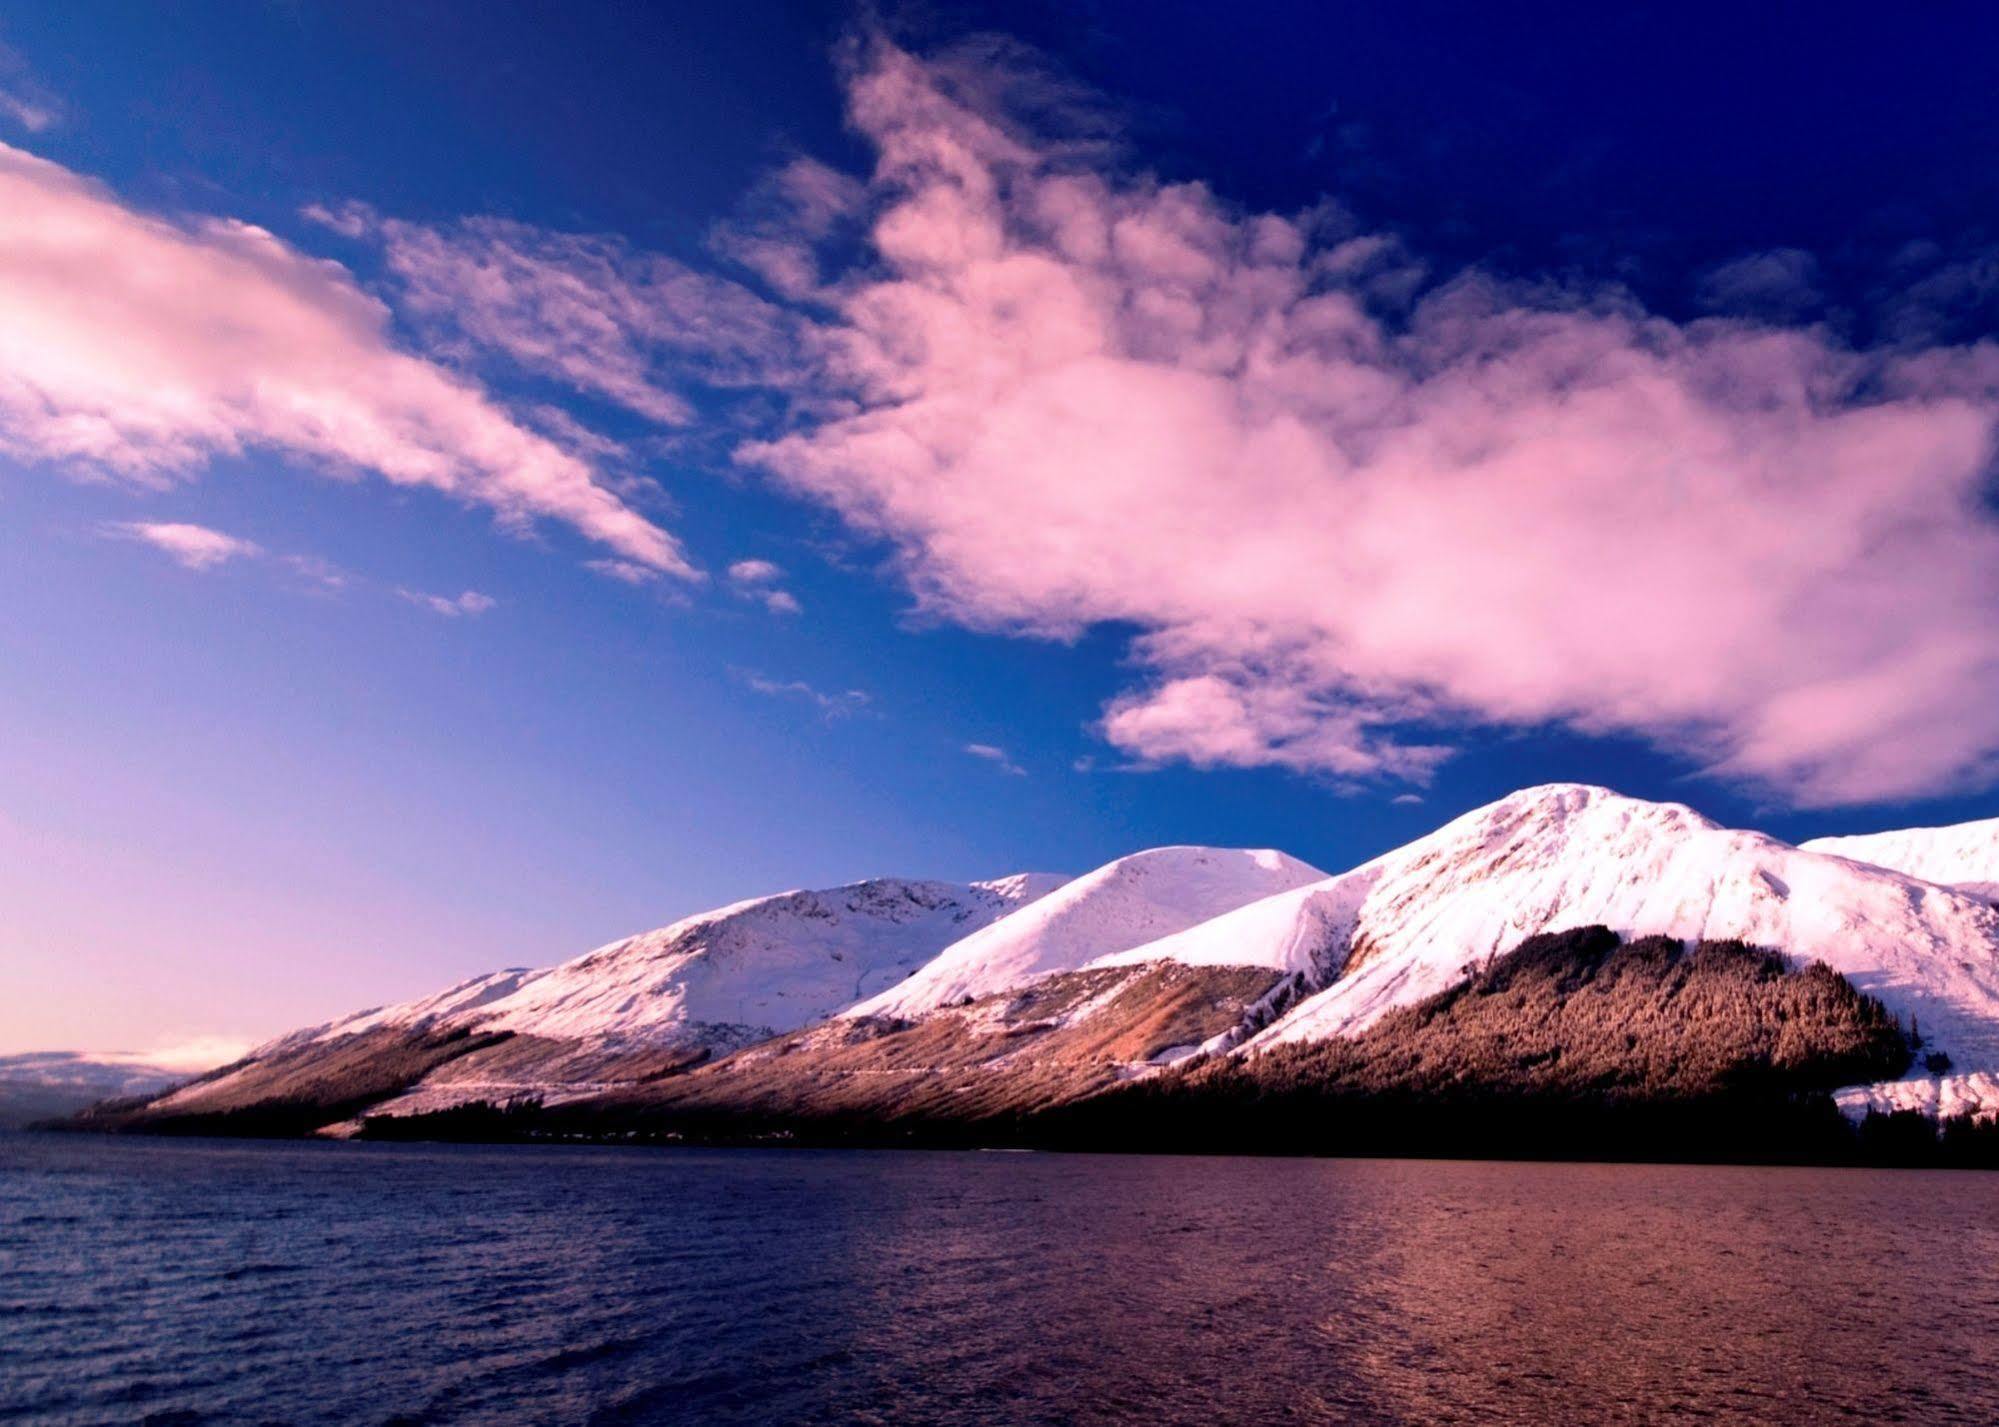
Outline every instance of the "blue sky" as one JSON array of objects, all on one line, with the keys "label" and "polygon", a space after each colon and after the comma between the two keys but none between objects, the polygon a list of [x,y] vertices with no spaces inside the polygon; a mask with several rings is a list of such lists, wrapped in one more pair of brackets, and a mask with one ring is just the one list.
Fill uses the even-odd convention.
[{"label": "blue sky", "polygon": [[[1084,867],[1160,842],[1273,845],[1337,871],[1522,784],[1600,781],[1792,837],[1995,814],[1986,730],[1928,763],[1842,778],[1826,766],[1961,729],[1990,686],[1979,556],[1989,459],[1990,377],[1964,374],[1994,325],[1999,120],[1966,9],[1884,21],[1833,8],[1800,27],[1682,10],[1608,19],[1472,7],[955,6],[895,13],[876,31],[968,106],[1012,104],[1019,134],[1063,131],[1062,170],[1109,176],[1110,204],[1154,203],[1161,183],[1201,183],[1231,232],[1336,200],[1344,214],[1299,225],[1312,254],[1383,234],[1370,312],[1473,269],[1500,286],[1499,308],[1601,316],[1606,284],[1658,321],[1812,336],[1811,364],[1892,350],[1929,365],[1868,369],[1808,414],[1895,408],[1864,455],[1924,450],[1946,407],[1959,424],[1910,478],[1858,474],[1824,505],[1870,510],[1865,525],[1811,527],[1818,546],[1901,540],[1903,507],[1948,508],[1897,561],[1804,570],[1758,636],[1819,650],[1765,694],[1730,697],[1744,663],[1688,672],[1698,699],[1605,656],[1600,703],[1560,671],[1515,685],[1456,644],[1398,657],[1403,606],[1322,640],[1317,618],[1219,580],[1161,593],[1143,569],[1076,593],[1059,561],[1119,567],[1116,542],[1200,541],[1146,503],[1077,515],[1077,540],[1019,555],[991,515],[986,464],[882,486],[824,439],[788,465],[739,459],[743,444],[834,423],[839,393],[811,378],[711,382],[713,355],[653,334],[642,376],[689,409],[666,423],[607,393],[605,351],[587,351],[594,387],[481,334],[478,315],[424,306],[396,256],[431,238],[460,254],[490,216],[518,249],[564,234],[612,243],[621,274],[658,257],[793,312],[815,340],[845,321],[779,292],[716,239],[763,221],[774,175],[805,159],[859,185],[913,111],[849,124],[867,18],[844,6],[228,5],[179,12],[114,5],[22,7],[0,20],[0,141],[103,187],[90,199],[194,233],[198,218],[252,223],[387,305],[386,346],[472,385],[496,420],[551,431],[702,574],[619,581],[589,563],[628,556],[546,506],[503,529],[493,499],[456,499],[257,433],[135,469],[52,453],[45,433],[0,444],[0,968],[0,1048],[154,1046],[206,1036],[253,1037],[502,964],[543,963],[688,912],[765,891],[891,873],[953,878]],[[1969,651],[1915,695],[1858,698],[1834,735],[1795,715],[1887,667],[1877,644],[1917,647],[1942,632]],[[1844,461],[1841,427],[1796,459],[1730,427],[1716,449],[1755,448],[1770,529],[1816,520],[1818,464]],[[1604,602],[1602,621],[1652,619],[1613,560],[1574,585],[1536,586],[1489,618],[1534,663],[1534,611]],[[1794,610],[1837,588],[1878,638],[1860,652]],[[192,525],[246,544],[205,564],[137,526]],[[830,270],[884,262],[858,217],[819,248]],[[1597,667],[1586,617],[1549,642],[1553,661]],[[1705,394],[1742,356],[1699,349],[1687,386]],[[1227,693],[1229,730],[1159,690]],[[1020,495],[1063,509],[1070,472]],[[1594,293],[1535,306],[1534,284]],[[1735,607],[1713,596],[1718,638]]]}]

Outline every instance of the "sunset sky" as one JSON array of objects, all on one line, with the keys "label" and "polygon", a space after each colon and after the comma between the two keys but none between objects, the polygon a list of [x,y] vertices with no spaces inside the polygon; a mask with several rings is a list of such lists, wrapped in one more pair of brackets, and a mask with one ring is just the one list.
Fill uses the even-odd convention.
[{"label": "sunset sky", "polygon": [[1599,782],[1790,838],[1999,815],[1999,519],[1991,504],[1999,397],[1999,113],[1990,102],[1996,23],[1971,7],[1789,9],[1762,20],[1688,7],[1181,6],[240,4],[21,5],[0,14],[0,982],[0,1048],[203,1053],[506,964],[538,964],[742,896],[888,874],[958,879],[1089,866],[1161,842],[1272,846],[1338,871],[1521,785]]}]

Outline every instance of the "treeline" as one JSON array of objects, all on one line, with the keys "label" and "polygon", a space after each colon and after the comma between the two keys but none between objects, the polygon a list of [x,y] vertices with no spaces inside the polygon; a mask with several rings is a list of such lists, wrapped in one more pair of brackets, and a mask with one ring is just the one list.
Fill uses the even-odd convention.
[{"label": "treeline", "polygon": [[192,1083],[209,1085],[208,1093],[186,1100],[171,1092],[152,1098],[103,1103],[53,1128],[190,1136],[297,1139],[328,1125],[355,1118],[411,1088],[439,1066],[460,1057],[507,1042],[512,1032],[483,1032],[460,1028],[442,1032],[410,1031],[386,1027],[324,1043],[308,1042],[259,1061],[242,1063]]},{"label": "treeline", "polygon": [[706,1105],[697,1112],[627,1101],[465,1106],[431,1115],[366,1121],[370,1137],[848,1145],[997,1145],[1110,1151],[1999,1166],[1999,1126],[1902,1114],[1849,1122],[1832,1103],[1832,1088],[1902,1076],[1915,1055],[1910,1036],[1879,1003],[1821,964],[1792,971],[1778,954],[1730,940],[1687,946],[1665,937],[1625,941],[1601,926],[1530,938],[1453,989],[1387,1015],[1359,1036],[1205,1061],[1032,1113],[898,1115]]},{"label": "treeline", "polygon": [[1887,1010],[1822,964],[1793,971],[1773,952],[1730,940],[1685,945],[1661,936],[1626,942],[1601,926],[1530,937],[1448,991],[1387,1014],[1360,1035],[1217,1060],[1175,1076],[1144,1080],[1058,1112],[1050,1129],[1062,1142],[1112,1137],[1139,1145],[1173,1136],[1184,1148],[1220,1151],[1453,1156],[1768,1161],[1848,1160],[1864,1155],[1881,1136],[1856,1130],[1831,1102],[1834,1087],[1900,1077],[1912,1063],[1911,1041]]}]

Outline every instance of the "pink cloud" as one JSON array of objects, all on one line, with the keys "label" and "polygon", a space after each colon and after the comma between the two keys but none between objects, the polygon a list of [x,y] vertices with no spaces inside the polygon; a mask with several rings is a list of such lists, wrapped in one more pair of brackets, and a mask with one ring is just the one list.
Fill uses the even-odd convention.
[{"label": "pink cloud", "polygon": [[438,595],[405,588],[396,592],[406,600],[432,612],[449,618],[478,616],[496,607],[498,601],[480,592],[468,590],[455,597]]},{"label": "pink cloud", "polygon": [[995,745],[980,743],[969,743],[964,746],[964,752],[973,757],[994,764],[1001,772],[1011,776],[1026,776],[1026,770],[1013,761],[1005,749]]},{"label": "pink cloud", "polygon": [[854,689],[832,692],[826,692],[802,680],[783,681],[770,678],[752,670],[732,669],[731,673],[751,690],[766,697],[801,700],[814,707],[830,722],[866,712],[873,701],[865,691]]},{"label": "pink cloud", "polygon": [[360,204],[329,209],[315,204],[304,215],[348,237],[377,240],[397,282],[399,306],[451,338],[503,355],[519,366],[620,406],[661,425],[682,426],[694,420],[693,409],[676,384],[689,380],[713,387],[769,386],[795,380],[811,328],[794,315],[728,280],[705,274],[660,254],[639,252],[614,236],[555,232],[503,219],[476,216],[441,228],[381,217]]},{"label": "pink cloud", "polygon": [[126,538],[139,540],[163,552],[188,569],[205,572],[232,559],[261,554],[261,548],[253,542],[196,524],[168,522],[130,522],[109,527],[110,533]]},{"label": "pink cloud", "polygon": [[1203,187],[1111,171],[1097,146],[1041,139],[982,96],[1019,91],[873,43],[850,72],[850,118],[878,156],[866,193],[869,252],[823,288],[825,384],[852,408],[740,450],[739,458],[891,543],[924,608],[979,628],[1065,638],[1105,621],[1136,626],[1140,681],[1105,710],[1101,732],[1132,756],[1422,781],[1458,726],[1562,723],[1588,732],[1638,734],[1718,772],[1811,805],[1920,795],[1991,777],[1999,744],[1999,529],[1981,496],[1993,456],[1999,361],[1990,348],[1898,356],[1852,352],[1823,333],[1720,319],[1675,325],[1617,291],[1514,287],[1472,273],[1429,288],[1392,241],[1356,232],[1330,210],[1294,216],[1242,212]]},{"label": "pink cloud", "polygon": [[262,229],[222,219],[168,220],[134,211],[101,186],[17,149],[0,145],[0,449],[21,459],[64,464],[156,485],[181,477],[211,458],[255,448],[276,451],[337,472],[371,472],[399,486],[429,488],[489,508],[512,527],[547,518],[567,524],[629,561],[682,576],[693,573],[675,540],[596,481],[588,464],[515,421],[476,386],[432,362],[399,350],[389,338],[387,312],[336,265],[308,258]]},{"label": "pink cloud", "polygon": [[39,134],[57,125],[62,120],[64,106],[54,94],[36,80],[19,54],[0,43],[0,118],[12,122],[32,134]]},{"label": "pink cloud", "polygon": [[744,584],[768,584],[781,579],[783,572],[780,566],[768,560],[752,558],[739,560],[730,565],[727,572],[730,580]]},{"label": "pink cloud", "polygon": [[728,567],[727,573],[734,590],[740,597],[761,603],[769,613],[779,615],[796,615],[802,613],[802,605],[793,594],[778,584],[784,573],[781,567],[769,560],[752,558],[735,561]]},{"label": "pink cloud", "polygon": [[627,561],[611,559],[600,559],[586,562],[586,567],[606,577],[628,585],[640,586],[652,583],[658,579],[658,572],[650,567]]}]

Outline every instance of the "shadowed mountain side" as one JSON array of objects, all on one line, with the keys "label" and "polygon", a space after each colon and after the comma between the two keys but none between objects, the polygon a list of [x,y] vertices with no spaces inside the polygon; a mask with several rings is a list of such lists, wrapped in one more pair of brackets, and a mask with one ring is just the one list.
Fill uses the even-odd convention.
[{"label": "shadowed mountain side", "polygon": [[1060,1148],[1341,1154],[1365,1152],[1699,1158],[1843,1158],[1854,1139],[1826,1092],[1839,1085],[1903,1074],[1912,1055],[1905,1031],[1881,1005],[1820,964],[1790,971],[1780,955],[1736,942],[1631,941],[1596,926],[1531,938],[1479,969],[1469,982],[1391,1013],[1354,1038],[1226,1056],[1195,1053],[1202,1040],[1220,1049],[1296,995],[1297,981],[1262,971],[1156,964],[1129,972],[1099,967],[906,1022],[864,1021],[801,1032],[649,1087],[541,1110],[526,1106],[368,1122],[368,1133],[388,1137],[635,1136],[666,1139],[1029,1145]]},{"label": "shadowed mountain side", "polygon": [[1881,1004],[1820,963],[1791,970],[1778,954],[1731,940],[1684,945],[1663,936],[1625,942],[1603,927],[1531,937],[1457,987],[1388,1014],[1358,1036],[1209,1061],[1077,1105],[1044,1127],[1054,1141],[1112,1137],[1147,1144],[1325,1153],[1399,1153],[1705,1158],[1836,1157],[1851,1135],[1827,1094],[1840,1085],[1900,1076],[1912,1062],[1909,1038]]},{"label": "shadowed mountain side", "polygon": [[331,1044],[302,1044],[261,1058],[228,1066],[150,1100],[109,1102],[85,1112],[71,1122],[76,1128],[173,1134],[302,1135],[361,1114],[400,1094],[445,1063],[511,1039],[511,1032],[415,1031],[386,1027],[347,1036]]},{"label": "shadowed mountain side", "polygon": [[[669,1079],[551,1108],[543,1113],[569,1133],[615,1133],[627,1125],[679,1126],[702,1138],[765,1138],[845,1127],[862,1138],[924,1137],[939,1132],[1005,1141],[1036,1113],[1095,1094],[1172,1057],[1193,1055],[1200,1045],[1251,1030],[1295,993],[1296,979],[1264,968],[1192,967],[1159,962],[1145,967],[1089,970],[1048,977],[1020,990],[969,1000],[912,1021],[877,1018],[841,1020],[786,1036]],[[424,1136],[458,1123],[477,1124],[483,1111],[370,1118],[365,1133],[385,1137]]]}]

